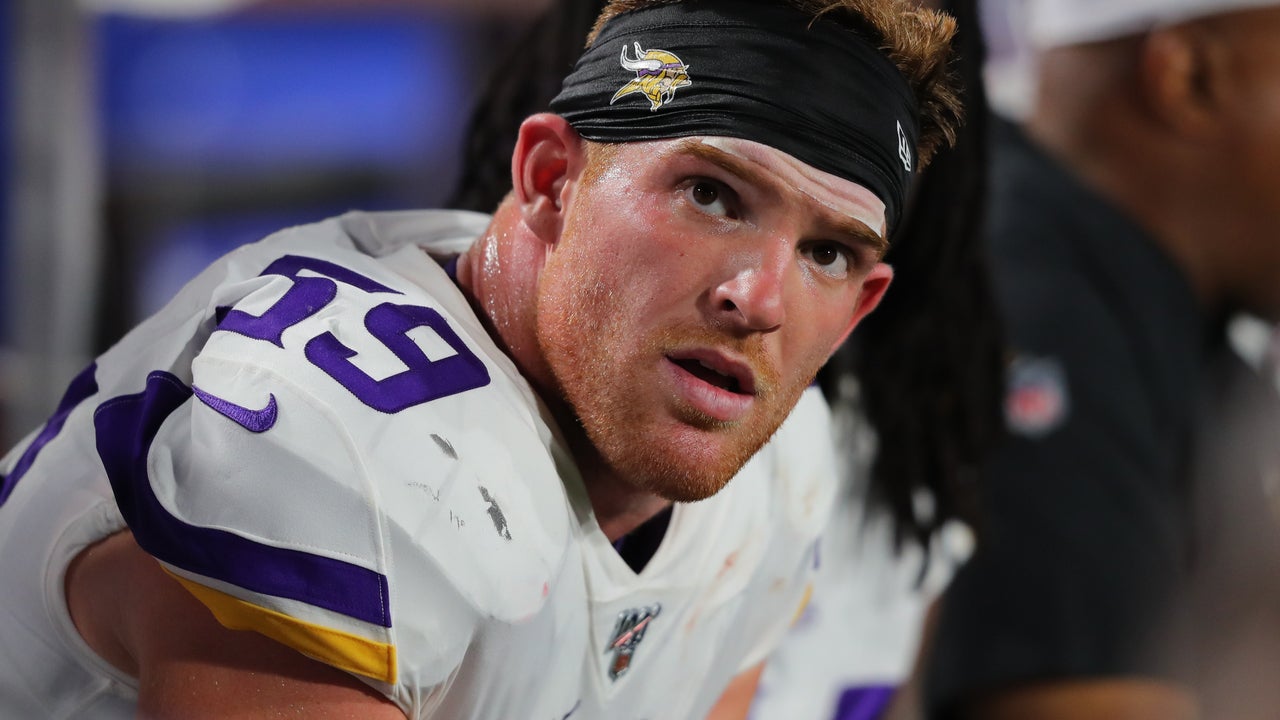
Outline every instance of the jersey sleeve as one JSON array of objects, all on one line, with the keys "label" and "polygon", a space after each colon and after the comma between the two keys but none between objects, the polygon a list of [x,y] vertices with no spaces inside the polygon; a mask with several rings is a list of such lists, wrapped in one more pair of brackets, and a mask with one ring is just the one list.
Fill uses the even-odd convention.
[{"label": "jersey sleeve", "polygon": [[[217,395],[163,373],[153,373],[141,395],[115,399],[98,410],[99,445],[119,506],[137,541],[228,628],[255,630],[320,661],[375,682],[389,690],[403,680],[398,639],[403,609],[391,601],[399,573],[412,577],[416,588],[430,587],[430,595],[419,598],[434,610],[413,620],[414,632],[429,634],[434,664],[415,658],[413,672],[423,678],[444,678],[458,661],[475,623],[475,612],[425,553],[404,552],[393,557],[387,521],[360,458],[325,408],[277,376],[253,367],[214,368],[215,363],[200,363],[194,375],[197,383],[230,373],[234,380],[214,383]],[[128,428],[139,433],[114,447],[106,446]],[[243,427],[257,422],[258,433]]]},{"label": "jersey sleeve", "polygon": [[[526,387],[511,380],[512,370],[478,345],[479,322],[455,312],[466,300],[423,294],[373,260],[337,254],[325,259],[288,254],[265,261],[277,271],[211,293],[221,305],[206,316],[215,329],[193,339],[147,375],[141,391],[113,395],[95,414],[97,448],[122,514],[140,545],[229,628],[253,630],[372,684],[413,717],[420,716],[436,688],[453,677],[481,620],[510,620],[532,614],[545,603],[548,581],[563,558],[568,516],[554,465]],[[411,247],[400,263],[432,263]],[[420,270],[453,288],[441,270],[423,265]]]}]

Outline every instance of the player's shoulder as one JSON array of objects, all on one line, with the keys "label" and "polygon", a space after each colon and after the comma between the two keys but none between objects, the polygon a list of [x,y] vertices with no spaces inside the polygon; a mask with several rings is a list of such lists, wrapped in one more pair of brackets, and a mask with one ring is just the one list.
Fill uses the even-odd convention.
[{"label": "player's shoulder", "polygon": [[411,244],[381,247],[397,264],[383,263],[346,230],[332,222],[287,233],[228,261],[279,270],[262,283],[262,270],[240,272],[219,301],[209,336],[150,371],[143,391],[114,398],[98,408],[99,450],[126,520],[142,544],[228,625],[256,629],[327,663],[384,682],[394,682],[398,653],[426,644],[442,657],[467,646],[470,629],[483,618],[514,620],[537,611],[568,550],[569,514],[558,472],[559,455],[532,391],[482,328],[439,265]]},{"label": "player's shoulder", "polygon": [[255,247],[271,253],[283,247],[323,251],[327,248],[353,250],[371,257],[379,257],[409,245],[424,247],[443,253],[458,253],[464,251],[486,228],[491,218],[483,213],[447,210],[402,210],[398,211],[352,211],[313,222],[282,229],[267,236],[263,240],[243,246],[237,252],[252,252]]},{"label": "player's shoulder", "polygon": [[403,668],[412,668],[412,677],[439,681],[457,663],[479,625],[490,620],[510,622],[539,612],[567,554],[568,516],[553,458],[522,419],[487,406],[468,417],[464,411],[422,409],[387,418],[375,427],[347,422],[325,401],[281,376],[249,365],[207,363],[197,366],[194,384],[186,388],[172,376],[152,375],[163,390],[133,418],[128,404],[115,405],[99,414],[100,424],[155,427],[154,435],[141,434],[145,471],[106,452],[104,459],[123,512],[140,545],[157,558],[228,627],[253,629],[333,666],[388,684],[396,684]]},{"label": "player's shoulder", "polygon": [[269,281],[305,284],[308,303],[325,300],[334,292],[358,292],[399,303],[426,293],[445,292],[437,279],[416,271],[416,267],[429,256],[443,258],[459,255],[484,231],[489,217],[478,213],[455,211],[402,211],[373,213],[355,212],[278,231],[255,243],[246,244],[213,263],[205,272],[217,286],[211,293],[206,287],[199,290],[225,305],[244,298]]}]

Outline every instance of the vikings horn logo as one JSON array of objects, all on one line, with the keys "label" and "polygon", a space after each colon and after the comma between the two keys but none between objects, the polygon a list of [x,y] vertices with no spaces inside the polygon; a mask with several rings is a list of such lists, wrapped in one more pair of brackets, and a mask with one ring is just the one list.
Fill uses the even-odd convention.
[{"label": "vikings horn logo", "polygon": [[643,50],[638,42],[634,42],[635,58],[630,60],[627,56],[627,49],[624,44],[620,58],[621,65],[625,70],[636,72],[636,77],[616,92],[610,102],[612,104],[623,96],[636,92],[643,93],[651,103],[650,111],[655,111],[672,100],[676,89],[693,84],[687,74],[689,68],[674,54],[666,51],[651,49],[647,51]]}]

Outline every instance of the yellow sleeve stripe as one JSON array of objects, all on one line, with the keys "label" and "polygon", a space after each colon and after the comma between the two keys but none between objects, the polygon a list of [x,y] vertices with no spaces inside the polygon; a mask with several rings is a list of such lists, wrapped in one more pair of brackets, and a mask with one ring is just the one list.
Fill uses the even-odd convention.
[{"label": "yellow sleeve stripe", "polygon": [[800,619],[810,602],[813,594],[813,585],[810,583],[806,585],[802,598],[791,619],[792,626]]},{"label": "yellow sleeve stripe", "polygon": [[275,611],[257,606],[222,592],[170,573],[177,580],[201,602],[209,608],[220,623],[232,630],[253,630],[334,667],[388,683],[394,683],[397,677],[396,654],[394,646],[300,620]]}]

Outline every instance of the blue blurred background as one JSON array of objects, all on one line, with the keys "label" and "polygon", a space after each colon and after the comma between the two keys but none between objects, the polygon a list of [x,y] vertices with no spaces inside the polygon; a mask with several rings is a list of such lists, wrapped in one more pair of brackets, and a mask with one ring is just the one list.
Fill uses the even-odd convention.
[{"label": "blue blurred background", "polygon": [[0,4],[0,129],[0,269],[0,442],[6,448],[41,422],[69,378],[218,255],[275,230],[354,209],[438,206],[450,195],[458,174],[461,140],[475,101],[506,47],[546,1],[380,0],[375,2],[203,0],[7,0]]},{"label": "blue blurred background", "polygon": [[458,137],[465,128],[475,89],[488,69],[482,52],[484,28],[459,19],[402,8],[383,8],[375,12],[263,13],[171,21],[108,14],[95,22],[99,124],[107,177],[107,229],[111,235],[107,300],[112,307],[100,335],[117,335],[141,315],[154,311],[200,268],[224,252],[280,228],[353,209],[438,205],[449,192],[456,172]]}]

